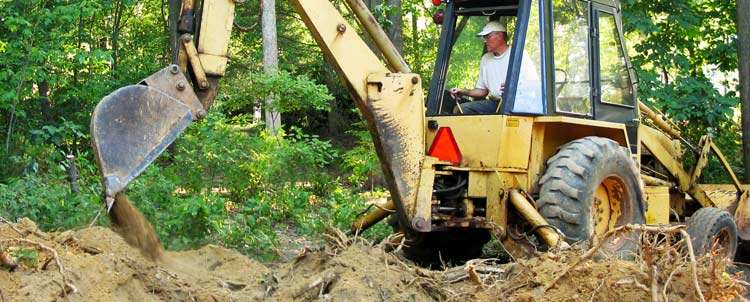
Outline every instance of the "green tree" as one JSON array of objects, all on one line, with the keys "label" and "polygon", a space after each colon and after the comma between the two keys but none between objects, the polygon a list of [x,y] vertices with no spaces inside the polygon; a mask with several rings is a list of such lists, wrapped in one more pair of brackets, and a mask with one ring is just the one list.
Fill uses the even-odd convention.
[{"label": "green tree", "polygon": [[[739,159],[738,125],[734,117],[734,111],[738,104],[734,83],[723,83],[728,89],[725,94],[718,91],[703,69],[712,67],[723,72],[737,69],[737,56],[733,43],[736,31],[730,3],[725,1],[666,0],[646,1],[627,0],[623,4],[623,22],[630,41],[634,43],[631,57],[639,76],[639,92],[642,100],[659,108],[682,126],[683,134],[695,144],[701,134],[711,134],[728,158]],[[736,160],[733,165],[740,166]]]}]

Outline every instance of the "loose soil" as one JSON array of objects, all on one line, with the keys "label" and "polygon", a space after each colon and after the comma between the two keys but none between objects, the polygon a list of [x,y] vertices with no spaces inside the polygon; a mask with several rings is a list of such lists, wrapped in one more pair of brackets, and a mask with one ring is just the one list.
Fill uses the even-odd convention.
[{"label": "loose soil", "polygon": [[[747,284],[740,280],[740,276],[724,272],[726,263],[705,256],[697,261],[697,278],[693,278],[688,261],[678,253],[678,248],[663,244],[648,250],[638,261],[630,262],[602,259],[595,261],[588,259],[579,260],[582,249],[555,253],[542,253],[538,257],[501,264],[491,259],[473,260],[464,265],[442,270],[430,270],[416,266],[401,257],[397,246],[375,245],[357,238],[348,238],[337,231],[324,235],[328,243],[324,249],[301,249],[295,258],[285,263],[265,264],[252,260],[235,251],[212,245],[189,251],[160,251],[161,257],[151,257],[128,244],[119,234],[108,228],[92,227],[74,231],[47,233],[38,230],[33,221],[22,219],[17,222],[0,223],[0,275],[0,301],[227,301],[658,301],[664,301],[664,295],[671,301],[700,301],[693,285],[697,282],[706,301],[745,300],[738,296],[747,290]],[[19,262],[14,269],[9,262]]]}]

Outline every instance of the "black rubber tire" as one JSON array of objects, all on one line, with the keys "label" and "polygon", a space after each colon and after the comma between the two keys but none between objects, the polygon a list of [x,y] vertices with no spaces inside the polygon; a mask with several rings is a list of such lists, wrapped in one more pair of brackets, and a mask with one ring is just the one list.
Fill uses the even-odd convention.
[{"label": "black rubber tire", "polygon": [[730,260],[734,259],[738,243],[737,227],[733,217],[729,212],[716,208],[705,207],[698,210],[687,220],[687,232],[690,236],[694,252],[697,256],[703,255],[710,252],[712,243],[714,238],[718,237],[719,243],[724,249],[724,253]]},{"label": "black rubber tire", "polygon": [[[540,179],[540,196],[536,203],[540,213],[551,225],[558,228],[565,234],[567,242],[572,243],[588,240],[595,234],[594,216],[592,212],[595,206],[595,195],[602,190],[620,201],[619,206],[619,217],[610,222],[611,216],[607,218],[607,229],[628,224],[645,224],[645,208],[639,174],[635,164],[629,156],[628,150],[612,140],[600,137],[585,137],[570,142],[560,147],[555,155],[548,159],[546,172]],[[612,252],[623,259],[632,259],[638,247],[637,238],[638,234],[632,234],[631,240],[616,240],[604,246],[604,250]],[[605,231],[600,230],[599,236],[603,236]]]}]

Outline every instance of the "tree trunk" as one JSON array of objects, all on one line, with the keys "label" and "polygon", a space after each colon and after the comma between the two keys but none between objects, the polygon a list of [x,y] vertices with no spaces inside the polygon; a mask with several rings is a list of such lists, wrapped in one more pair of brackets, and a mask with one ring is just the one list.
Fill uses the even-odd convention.
[{"label": "tree trunk", "polygon": [[171,54],[170,60],[171,64],[178,64],[177,57],[179,53],[179,49],[177,28],[180,16],[181,6],[181,0],[169,0],[168,5],[168,26],[166,29],[170,37],[169,42],[170,56]]},{"label": "tree trunk", "polygon": [[51,106],[49,98],[49,81],[45,80],[38,83],[38,88],[40,99],[40,107],[43,119],[49,122],[52,118],[51,113]]},{"label": "tree trunk", "polygon": [[[275,0],[262,0],[262,27],[263,49],[263,57],[264,71],[266,75],[276,75],[278,68],[278,57],[277,36],[276,21]],[[266,105],[265,114],[266,129],[273,134],[277,134],[281,124],[281,116],[277,111],[269,109],[268,105],[274,103],[273,94],[265,100]]]},{"label": "tree trunk", "polygon": [[402,0],[387,0],[387,4],[394,8],[392,12],[388,14],[388,18],[391,24],[387,31],[389,37],[399,54],[403,55],[403,31],[402,4]]},{"label": "tree trunk", "polygon": [[[114,6],[114,19],[112,27],[112,34],[111,38],[112,42],[112,71],[118,71],[118,61],[119,43],[119,39],[121,27],[121,22],[123,15],[125,4],[121,1],[115,1]],[[113,73],[116,75],[117,73]]]},{"label": "tree trunk", "polygon": [[[361,27],[362,32],[361,36],[372,52],[378,57],[382,57],[382,54],[370,35]],[[367,8],[371,11],[378,5],[382,4],[382,0],[363,0]]]},{"label": "tree trunk", "polygon": [[[336,135],[342,132],[342,115],[338,106],[337,101],[336,95],[334,95],[334,99],[330,102],[331,106],[330,110],[327,114],[327,128],[328,135]],[[337,75],[332,65],[325,59],[324,68],[324,81],[330,93],[334,94],[334,91],[336,91],[336,86],[339,82]]]},{"label": "tree trunk", "polygon": [[743,150],[744,174],[744,179],[745,183],[750,183],[750,0],[737,0],[737,12],[736,19],[738,38],[738,61],[741,107],[742,140]]},{"label": "tree trunk", "polygon": [[416,12],[411,13],[412,38],[412,51],[414,55],[414,63],[412,69],[414,73],[421,74],[421,54],[419,44],[420,43],[419,39],[418,22],[418,18]]}]

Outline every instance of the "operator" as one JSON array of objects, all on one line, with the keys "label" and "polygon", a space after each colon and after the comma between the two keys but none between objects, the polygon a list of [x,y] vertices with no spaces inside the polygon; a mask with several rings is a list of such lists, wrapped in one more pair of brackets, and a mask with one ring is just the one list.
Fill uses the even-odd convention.
[{"label": "operator", "polygon": [[[461,104],[454,112],[461,112],[465,114],[490,113],[494,113],[498,111],[505,87],[505,82],[511,54],[511,48],[507,43],[508,36],[504,18],[500,20],[504,21],[489,21],[477,35],[483,37],[487,52],[482,57],[480,62],[479,75],[474,89],[452,88],[450,91],[452,98],[459,98],[465,96],[472,97],[474,101]],[[525,57],[522,61],[521,79],[526,75],[530,75],[538,80],[538,76],[535,69]]]}]

